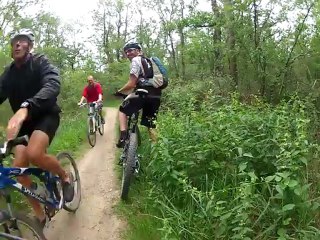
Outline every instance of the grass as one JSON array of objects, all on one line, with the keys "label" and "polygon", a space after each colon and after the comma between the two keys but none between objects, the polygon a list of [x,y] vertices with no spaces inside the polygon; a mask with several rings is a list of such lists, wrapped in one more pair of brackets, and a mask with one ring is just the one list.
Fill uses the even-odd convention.
[{"label": "grass", "polygon": [[[161,224],[162,220],[156,217],[151,215],[145,214],[146,209],[154,208],[154,206],[146,205],[146,200],[148,197],[147,193],[150,188],[148,185],[148,181],[145,174],[141,171],[138,176],[135,180],[130,187],[129,200],[125,202],[120,200],[118,204],[116,210],[117,214],[125,218],[127,222],[129,227],[122,237],[126,240],[160,240],[161,238],[159,231]],[[139,150],[139,154],[142,154],[142,158],[141,163],[143,170],[146,171],[145,169],[147,164],[147,157],[143,155],[147,150],[150,146],[146,129],[144,128],[140,128],[141,130],[143,143]],[[121,186],[122,168],[116,165],[115,170],[117,174],[119,182]],[[116,151],[116,163],[117,165],[121,151]]]},{"label": "grass", "polygon": [[85,111],[81,111],[75,115],[68,115],[62,117],[60,126],[54,139],[49,149],[49,153],[55,155],[59,152],[66,151],[70,152],[78,157],[83,151],[87,149],[83,144],[86,137],[86,118],[87,116]]},{"label": "grass", "polygon": [[[143,188],[141,182],[135,183],[130,190],[130,194],[131,198],[130,202],[126,202],[120,201],[117,207],[117,214],[124,216],[129,226],[127,230],[123,235],[123,239],[128,240],[160,240],[161,238],[159,233],[160,221],[162,221],[153,216],[142,213],[141,208],[144,208],[144,201],[147,197]],[[140,185],[140,189],[137,189],[138,185]]]},{"label": "grass", "polygon": [[117,99],[117,98],[110,97],[110,98],[105,100],[104,102],[104,106],[107,107],[113,107],[118,108],[120,105],[122,101],[121,99]]}]

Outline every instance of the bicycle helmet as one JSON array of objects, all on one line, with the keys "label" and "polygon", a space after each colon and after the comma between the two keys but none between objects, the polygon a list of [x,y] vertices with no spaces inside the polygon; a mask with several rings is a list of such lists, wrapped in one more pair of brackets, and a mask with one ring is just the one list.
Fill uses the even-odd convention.
[{"label": "bicycle helmet", "polygon": [[11,38],[11,44],[13,43],[13,39],[14,40],[18,37],[22,36],[26,36],[29,40],[31,44],[32,43],[33,44],[35,40],[34,34],[33,34],[32,30],[24,28],[15,33],[13,35]]},{"label": "bicycle helmet", "polygon": [[124,48],[123,46],[123,51],[127,51],[129,49],[136,49],[141,50],[142,48],[140,44],[135,42],[133,43],[129,43],[125,44]]}]

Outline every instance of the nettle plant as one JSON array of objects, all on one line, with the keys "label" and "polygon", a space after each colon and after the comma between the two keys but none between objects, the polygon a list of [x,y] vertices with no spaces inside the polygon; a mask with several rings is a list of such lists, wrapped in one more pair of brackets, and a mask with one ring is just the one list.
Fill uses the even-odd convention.
[{"label": "nettle plant", "polygon": [[307,166],[313,160],[312,153],[317,150],[318,146],[310,142],[308,131],[310,121],[304,103],[298,99],[293,99],[274,107],[269,106],[258,101],[250,106],[242,104],[234,98],[229,105],[224,105],[214,108],[216,98],[212,97],[195,110],[190,110],[190,98],[187,104],[188,114],[169,112],[161,115],[158,122],[160,131],[158,144],[151,149],[151,161],[148,167],[149,176],[158,190],[153,192],[155,199],[160,205],[163,219],[166,219],[164,231],[169,228],[173,235],[182,234],[185,239],[209,239],[213,236],[217,239],[268,239],[273,238],[286,239],[309,238],[318,234],[317,227],[314,222],[315,212],[319,205],[317,201],[310,199],[309,194],[311,182],[308,177]]}]

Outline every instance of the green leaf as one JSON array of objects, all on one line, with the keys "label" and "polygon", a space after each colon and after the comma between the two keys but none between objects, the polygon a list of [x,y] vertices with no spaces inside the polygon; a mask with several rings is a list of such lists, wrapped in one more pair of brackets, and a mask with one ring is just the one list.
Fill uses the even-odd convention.
[{"label": "green leaf", "polygon": [[291,188],[293,188],[298,185],[298,181],[291,179],[287,185]]},{"label": "green leaf", "polygon": [[288,211],[293,209],[295,206],[295,204],[288,204],[284,206],[283,206],[282,210],[284,211]]},{"label": "green leaf", "polygon": [[292,174],[289,172],[279,172],[275,174],[279,176],[281,176],[279,177],[286,178],[288,177]]},{"label": "green leaf", "polygon": [[283,220],[283,225],[289,225],[292,219],[290,218],[286,218],[288,219]]},{"label": "green leaf", "polygon": [[278,176],[276,176],[275,179],[278,183],[279,182],[282,180],[282,177]]},{"label": "green leaf", "polygon": [[314,202],[312,205],[312,209],[313,211],[318,210],[318,209],[320,205],[318,202]]},{"label": "green leaf", "polygon": [[275,187],[278,192],[282,195],[283,195],[283,189],[279,186],[281,185],[276,185],[276,187]]},{"label": "green leaf", "polygon": [[294,193],[298,196],[300,196],[302,193],[302,189],[299,187],[294,189]]},{"label": "green leaf", "polygon": [[[286,235],[286,230],[282,228],[278,229],[277,233],[280,237],[284,237]],[[285,239],[286,238],[284,238],[284,239]]]},{"label": "green leaf", "polygon": [[274,175],[270,176],[269,176],[265,178],[265,182],[270,182],[275,179],[276,176]]},{"label": "green leaf", "polygon": [[222,215],[220,218],[221,221],[226,220],[233,214],[230,212],[229,213]]},{"label": "green leaf", "polygon": [[247,162],[243,163],[242,162],[239,166],[239,172],[241,172],[245,170],[247,166]]},{"label": "green leaf", "polygon": [[244,153],[243,156],[253,158],[253,155],[250,153]]},{"label": "green leaf", "polygon": [[239,157],[242,157],[243,155],[243,149],[239,147],[237,148]]},{"label": "green leaf", "polygon": [[307,165],[307,159],[304,157],[303,157],[299,160],[302,160],[300,161],[306,165]]}]

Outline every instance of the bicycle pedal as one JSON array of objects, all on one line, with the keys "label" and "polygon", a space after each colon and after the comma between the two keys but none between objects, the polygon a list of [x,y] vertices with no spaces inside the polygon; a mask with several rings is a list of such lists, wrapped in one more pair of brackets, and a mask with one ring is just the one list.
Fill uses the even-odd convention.
[{"label": "bicycle pedal", "polygon": [[56,213],[56,209],[51,207],[45,207],[45,211],[46,215],[47,216],[49,221],[51,221],[51,218],[55,216]]}]

